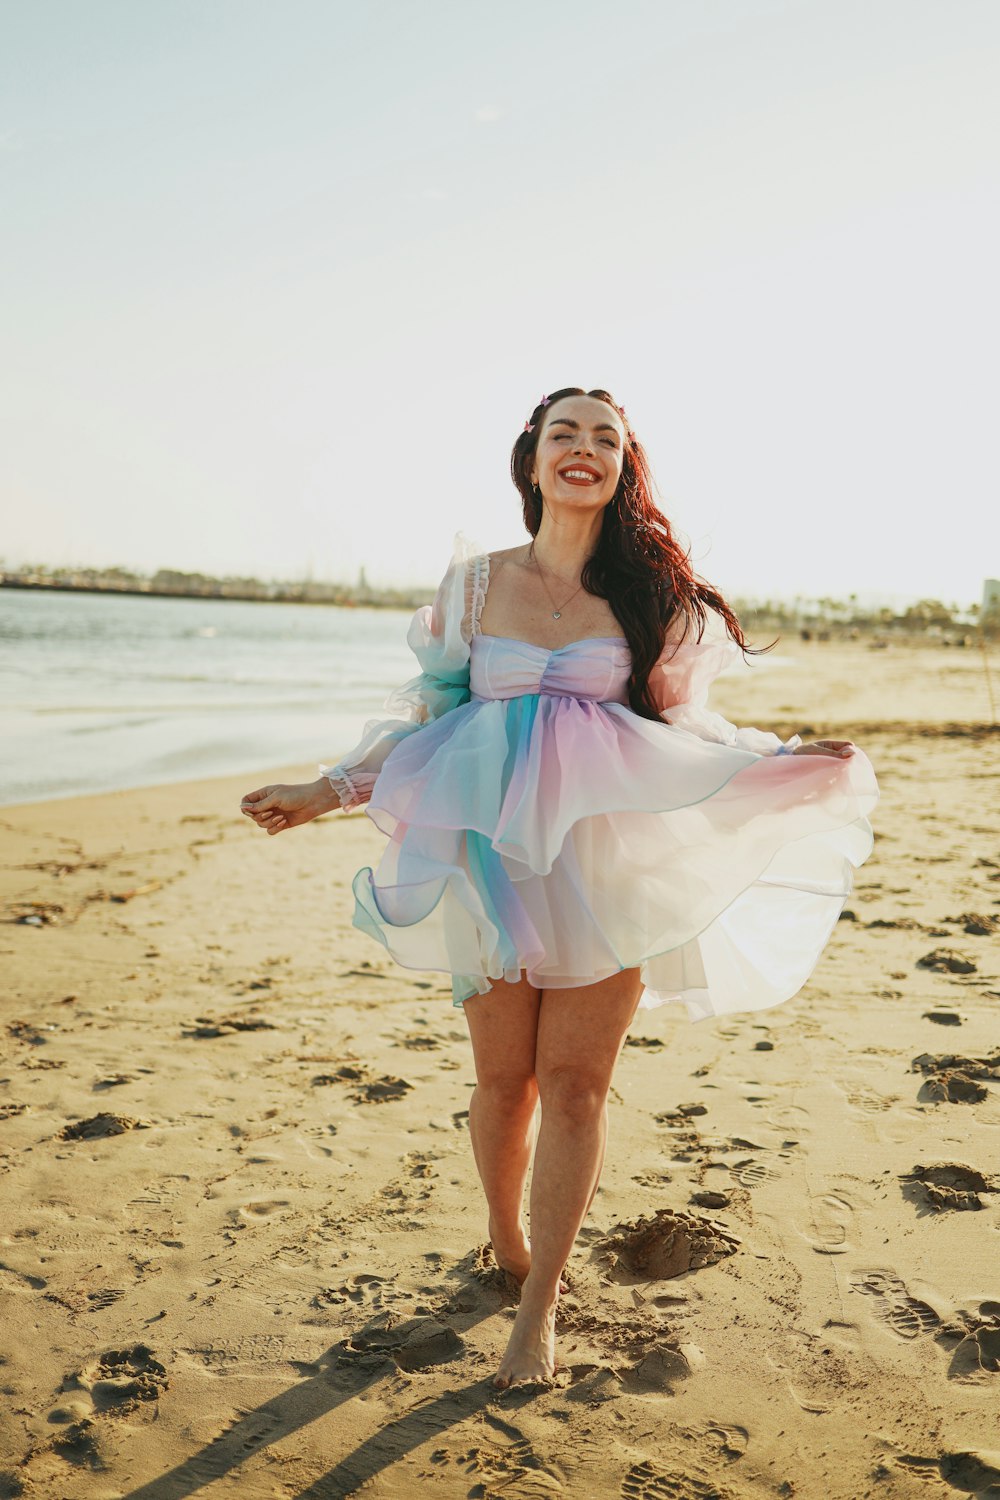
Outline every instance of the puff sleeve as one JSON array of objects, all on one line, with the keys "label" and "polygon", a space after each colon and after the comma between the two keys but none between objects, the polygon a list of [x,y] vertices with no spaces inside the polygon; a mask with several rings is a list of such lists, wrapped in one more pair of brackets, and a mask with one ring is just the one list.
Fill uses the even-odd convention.
[{"label": "puff sleeve", "polygon": [[713,681],[742,655],[739,646],[727,636],[721,639],[669,641],[649,677],[649,689],[662,718],[671,725],[685,730],[704,740],[767,756],[793,753],[802,742],[798,734],[783,742],[776,734],[754,728],[739,728],[707,706],[709,689]]},{"label": "puff sleeve", "polygon": [[341,809],[348,811],[369,802],[379,773],[392,750],[407,736],[469,700],[470,629],[469,620],[479,582],[481,560],[470,543],[459,536],[454,555],[432,603],[415,611],[406,639],[421,668],[420,673],[390,694],[384,705],[388,717],[368,721],[360,742],[334,765],[319,765],[320,774],[326,776],[339,795]]}]

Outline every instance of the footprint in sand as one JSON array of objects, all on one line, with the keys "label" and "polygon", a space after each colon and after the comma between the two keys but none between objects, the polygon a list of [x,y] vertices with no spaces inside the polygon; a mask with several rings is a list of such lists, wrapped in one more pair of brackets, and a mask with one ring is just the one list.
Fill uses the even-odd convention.
[{"label": "footprint in sand", "polygon": [[948,1372],[949,1378],[960,1379],[977,1378],[985,1373],[992,1374],[1000,1372],[1000,1301],[987,1301],[979,1304],[978,1310],[974,1314],[961,1309],[954,1321],[942,1328],[937,1341],[943,1345],[955,1344]]},{"label": "footprint in sand", "polygon": [[[525,1434],[518,1428],[487,1410],[483,1415],[484,1422],[501,1441],[494,1443],[479,1441],[473,1446],[457,1451],[446,1447],[435,1450],[431,1455],[431,1461],[438,1465],[449,1464],[459,1467],[464,1474],[477,1477],[479,1481],[470,1491],[461,1486],[462,1492],[481,1496],[502,1494],[539,1496],[562,1493],[563,1487],[560,1477],[539,1458]],[[516,1387],[510,1394],[517,1395]]]},{"label": "footprint in sand", "polygon": [[214,1018],[210,1017],[197,1017],[194,1022],[182,1029],[182,1035],[187,1038],[214,1038],[241,1032],[268,1030],[277,1030],[275,1024],[260,1015],[246,1014]]},{"label": "footprint in sand", "polygon": [[416,1178],[435,1178],[438,1174],[431,1164],[439,1159],[433,1152],[411,1151],[405,1154],[402,1159],[402,1164],[410,1176]]},{"label": "footprint in sand", "polygon": [[981,1103],[989,1097],[989,1091],[982,1084],[960,1071],[946,1071],[928,1079],[918,1092],[918,1102]]},{"label": "footprint in sand", "polygon": [[352,1083],[356,1085],[347,1096],[355,1103],[385,1103],[404,1097],[414,1086],[405,1079],[390,1076],[374,1077],[363,1067],[345,1064],[334,1073],[317,1075],[312,1081],[314,1088],[340,1083]]},{"label": "footprint in sand", "polygon": [[854,1107],[860,1109],[866,1113],[878,1113],[890,1109],[899,1102],[899,1096],[886,1096],[872,1091],[861,1089],[856,1089],[846,1095],[847,1102]]},{"label": "footprint in sand", "polygon": [[684,1345],[672,1340],[657,1342],[640,1357],[636,1363],[617,1371],[624,1390],[632,1394],[673,1393],[680,1384],[690,1378],[705,1362],[703,1351],[690,1344]]},{"label": "footprint in sand", "polygon": [[915,966],[936,972],[964,975],[975,973],[978,966],[974,959],[953,949],[938,948],[920,958]]},{"label": "footprint in sand", "polygon": [[689,1200],[692,1205],[705,1208],[718,1209],[730,1208],[731,1199],[728,1193],[716,1190],[703,1189],[692,1193]]},{"label": "footprint in sand", "polygon": [[158,1400],[168,1384],[165,1368],[148,1346],[138,1345],[108,1350],[65,1379],[60,1391],[74,1394],[78,1403],[80,1391],[88,1398],[95,1412],[119,1415],[134,1410],[140,1403]]},{"label": "footprint in sand", "polygon": [[22,1270],[0,1261],[0,1277],[11,1279],[4,1282],[4,1289],[9,1292],[42,1291],[47,1287],[48,1283],[46,1279]]},{"label": "footprint in sand", "polygon": [[899,1337],[907,1340],[933,1332],[941,1327],[941,1320],[929,1304],[911,1296],[903,1282],[888,1270],[874,1269],[860,1273],[851,1280],[850,1289],[873,1298],[875,1315]]},{"label": "footprint in sand", "polygon": [[385,1076],[367,1081],[349,1093],[349,1097],[356,1103],[384,1103],[400,1099],[413,1089],[414,1085],[404,1079],[391,1076]]},{"label": "footprint in sand", "polygon": [[131,1130],[150,1128],[150,1122],[116,1114],[103,1112],[92,1117],[67,1125],[59,1132],[57,1138],[68,1141],[90,1140],[119,1135]]},{"label": "footprint in sand", "polygon": [[396,1322],[392,1313],[381,1313],[361,1330],[338,1344],[337,1365],[343,1367],[357,1362],[368,1363],[381,1360],[391,1360],[399,1370],[411,1373],[456,1360],[465,1353],[465,1344],[454,1328],[432,1317],[422,1316]]},{"label": "footprint in sand", "polygon": [[608,1262],[611,1278],[620,1282],[667,1279],[711,1265],[736,1251],[741,1242],[714,1220],[661,1208],[653,1216],[618,1225],[597,1244],[597,1253]]},{"label": "footprint in sand", "polygon": [[917,1096],[919,1102],[940,1102],[973,1103],[982,1102],[990,1096],[983,1080],[1000,1082],[1000,1051],[989,1056],[972,1058],[953,1054],[922,1054],[912,1059],[910,1070],[928,1075]]},{"label": "footprint in sand", "polygon": [[984,1450],[946,1453],[938,1458],[907,1454],[898,1456],[895,1461],[901,1467],[924,1478],[941,1478],[953,1489],[967,1495],[993,1498],[1000,1495],[1000,1451]]},{"label": "footprint in sand", "polygon": [[960,915],[943,919],[949,922],[962,926],[964,931],[970,935],[985,936],[1000,934],[1000,917],[992,914],[964,913]]},{"label": "footprint in sand", "polygon": [[976,1211],[986,1208],[979,1194],[1000,1192],[1000,1187],[976,1169],[961,1164],[950,1162],[931,1166],[916,1165],[910,1172],[900,1174],[900,1179],[904,1184],[904,1196],[924,1206],[940,1211]]},{"label": "footprint in sand", "polygon": [[350,1302],[356,1305],[368,1304],[380,1309],[384,1302],[397,1300],[397,1295],[392,1289],[392,1283],[387,1284],[385,1278],[375,1274],[360,1273],[349,1276],[340,1286],[323,1289],[313,1297],[313,1306],[340,1305]]},{"label": "footprint in sand", "polygon": [[98,1291],[86,1294],[87,1311],[99,1311],[113,1305],[125,1295],[124,1289],[110,1288],[104,1288]]},{"label": "footprint in sand", "polygon": [[[333,1149],[323,1144],[319,1141],[309,1139],[307,1135],[297,1132],[293,1139],[297,1145],[308,1159],[315,1161],[326,1161],[334,1155]],[[310,1131],[309,1136],[318,1135],[318,1131]]]},{"label": "footprint in sand", "polygon": [[661,1188],[671,1183],[673,1179],[673,1174],[666,1171],[645,1170],[632,1176],[631,1180],[641,1186],[647,1188]]},{"label": "footprint in sand", "polygon": [[971,1057],[955,1054],[921,1054],[911,1060],[911,1070],[929,1074],[957,1069],[972,1078],[1000,1081],[1000,1050],[987,1056]]},{"label": "footprint in sand", "polygon": [[729,1170],[742,1187],[749,1189],[759,1186],[763,1182],[778,1179],[780,1175],[775,1169],[755,1159],[748,1159],[731,1165]]},{"label": "footprint in sand", "polygon": [[243,1217],[252,1221],[269,1217],[285,1208],[289,1207],[289,1200],[280,1200],[264,1199],[262,1200],[252,1200],[239,1206],[238,1213]]},{"label": "footprint in sand", "polygon": [[741,1426],[724,1425],[720,1423],[711,1425],[705,1429],[705,1443],[711,1450],[713,1455],[732,1461],[743,1457],[749,1444],[749,1430]]},{"label": "footprint in sand", "polygon": [[393,1043],[394,1046],[401,1046],[410,1050],[421,1051],[439,1050],[442,1044],[440,1039],[432,1035],[420,1033],[402,1037]]},{"label": "footprint in sand", "polygon": [[854,1208],[846,1198],[834,1193],[827,1193],[811,1199],[811,1215],[804,1236],[818,1254],[839,1254],[853,1248],[848,1235],[854,1220]]},{"label": "footprint in sand", "polygon": [[[77,1403],[68,1403],[65,1407],[56,1409],[49,1414],[49,1421],[68,1423],[51,1441],[51,1449],[63,1459],[79,1468],[99,1471],[111,1469],[117,1457],[116,1448],[111,1436],[103,1425],[94,1421],[90,1415],[82,1415],[73,1420],[70,1415]],[[27,1492],[9,1489],[0,1493],[12,1495]]]},{"label": "footprint in sand", "polygon": [[789,1128],[796,1134],[808,1134],[812,1127],[813,1122],[808,1111],[805,1107],[796,1105],[779,1105],[770,1111],[767,1117],[767,1122],[778,1128]]},{"label": "footprint in sand", "polygon": [[732,1490],[720,1486],[710,1477],[702,1477],[675,1470],[665,1471],[649,1459],[632,1465],[623,1479],[619,1493],[623,1500],[735,1500]]}]

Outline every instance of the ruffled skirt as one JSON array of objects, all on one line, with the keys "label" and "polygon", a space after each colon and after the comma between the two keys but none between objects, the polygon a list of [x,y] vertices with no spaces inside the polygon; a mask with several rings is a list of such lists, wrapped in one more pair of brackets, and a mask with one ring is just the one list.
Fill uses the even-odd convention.
[{"label": "ruffled skirt", "polygon": [[641,1007],[683,1002],[691,1019],[770,1007],[793,996],[810,976],[852,888],[853,872],[872,850],[869,814],[879,796],[872,766],[860,750],[847,760],[822,756],[764,756],[703,740],[683,729],[644,719],[623,706],[549,694],[527,694],[509,699],[473,700],[427,725],[394,748],[379,775],[366,812],[390,841],[376,871],[362,869],[355,878],[355,926],[378,939],[401,966],[451,973],[456,1007],[501,979],[525,978],[541,988],[580,987],[637,966],[644,984]]}]

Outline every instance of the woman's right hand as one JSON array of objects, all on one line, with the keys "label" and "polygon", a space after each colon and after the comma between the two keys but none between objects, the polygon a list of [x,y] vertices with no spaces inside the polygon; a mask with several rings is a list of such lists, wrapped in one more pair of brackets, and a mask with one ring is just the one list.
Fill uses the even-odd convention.
[{"label": "woman's right hand", "polygon": [[339,798],[326,777],[321,777],[315,783],[291,785],[276,784],[260,788],[245,795],[239,809],[269,834],[274,834],[300,825],[339,807]]}]

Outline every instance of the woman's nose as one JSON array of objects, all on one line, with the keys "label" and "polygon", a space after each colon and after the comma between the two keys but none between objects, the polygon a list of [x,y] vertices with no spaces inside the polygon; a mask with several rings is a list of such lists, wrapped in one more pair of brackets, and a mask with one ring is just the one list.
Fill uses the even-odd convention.
[{"label": "woman's nose", "polygon": [[592,441],[587,435],[579,434],[574,447],[574,452],[587,453],[593,453],[594,449]]}]

